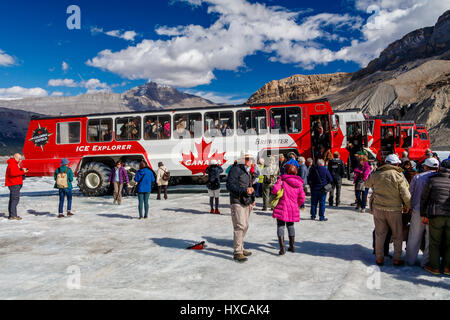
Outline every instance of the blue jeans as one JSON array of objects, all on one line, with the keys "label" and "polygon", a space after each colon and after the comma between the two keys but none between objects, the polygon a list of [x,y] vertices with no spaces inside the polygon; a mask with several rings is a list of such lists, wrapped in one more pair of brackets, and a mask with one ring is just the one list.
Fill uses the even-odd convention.
[{"label": "blue jeans", "polygon": [[143,192],[138,193],[138,200],[139,202],[138,207],[139,213],[139,217],[142,218],[142,213],[143,205],[145,208],[145,216],[143,217],[148,217],[149,205],[148,201],[149,201],[150,192]]},{"label": "blue jeans", "polygon": [[59,214],[62,214],[64,205],[65,196],[67,196],[67,211],[69,212],[71,211],[72,201],[72,189],[66,188],[64,189],[59,189]]},{"label": "blue jeans", "polygon": [[356,190],[355,193],[357,201],[357,204],[362,208],[360,209],[365,209],[367,204],[367,198],[369,190],[369,188],[365,188],[365,190]]},{"label": "blue jeans", "polygon": [[319,220],[323,220],[325,217],[324,218],[325,210],[325,206],[327,193],[326,193],[319,191],[313,191],[312,189],[311,194],[311,211],[310,211],[312,220],[313,219],[315,219],[317,212],[317,206],[319,203]]},{"label": "blue jeans", "polygon": [[257,197],[261,197],[262,195],[262,183],[259,183],[259,182],[254,185],[256,185],[255,192],[255,196]]}]

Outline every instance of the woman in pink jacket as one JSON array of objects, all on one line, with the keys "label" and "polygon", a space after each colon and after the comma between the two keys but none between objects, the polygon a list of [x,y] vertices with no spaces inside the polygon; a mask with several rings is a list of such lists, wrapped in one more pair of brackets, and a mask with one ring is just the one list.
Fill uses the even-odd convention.
[{"label": "woman in pink jacket", "polygon": [[285,174],[279,176],[277,181],[272,189],[272,194],[277,194],[282,187],[284,191],[282,197],[279,201],[273,212],[273,218],[277,218],[277,232],[280,248],[279,254],[282,255],[286,252],[284,244],[284,231],[285,225],[287,225],[289,240],[289,251],[294,252],[295,235],[294,222],[300,222],[300,212],[299,207],[305,203],[305,195],[303,187],[304,181],[297,174],[297,167],[294,165],[286,165],[285,170]]},{"label": "woman in pink jacket", "polygon": [[354,170],[354,174],[355,194],[357,202],[356,210],[360,210],[360,212],[364,213],[366,207],[369,188],[365,188],[365,182],[369,177],[371,172],[371,168],[366,155],[361,155],[359,158],[359,162],[358,166]]}]

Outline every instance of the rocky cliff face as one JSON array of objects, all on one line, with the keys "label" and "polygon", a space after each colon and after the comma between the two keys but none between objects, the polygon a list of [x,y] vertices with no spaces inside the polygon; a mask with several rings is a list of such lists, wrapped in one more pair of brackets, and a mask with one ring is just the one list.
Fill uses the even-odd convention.
[{"label": "rocky cliff face", "polygon": [[429,129],[433,148],[450,148],[450,9],[440,17],[434,27],[423,28],[410,33],[401,39],[391,44],[382,52],[378,58],[369,63],[367,67],[352,74],[346,73],[340,73],[321,75],[295,75],[285,79],[273,81],[265,85],[249,98],[248,103],[260,103],[279,102],[293,100],[311,100],[319,98],[328,98],[334,109],[359,108],[372,115],[389,114],[403,120],[414,120],[419,123],[426,123]]}]

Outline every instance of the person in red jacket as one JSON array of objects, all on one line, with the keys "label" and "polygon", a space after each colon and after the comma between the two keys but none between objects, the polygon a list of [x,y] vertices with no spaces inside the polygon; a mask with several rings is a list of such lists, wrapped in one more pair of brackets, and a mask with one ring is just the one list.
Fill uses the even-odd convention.
[{"label": "person in red jacket", "polygon": [[9,203],[8,207],[9,215],[8,219],[13,220],[21,220],[22,218],[17,215],[17,206],[19,202],[20,198],[20,190],[23,184],[23,177],[29,170],[25,168],[20,168],[19,163],[21,162],[22,156],[17,153],[7,161],[8,166],[7,167],[5,177],[5,185],[9,188],[10,192],[10,196]]}]

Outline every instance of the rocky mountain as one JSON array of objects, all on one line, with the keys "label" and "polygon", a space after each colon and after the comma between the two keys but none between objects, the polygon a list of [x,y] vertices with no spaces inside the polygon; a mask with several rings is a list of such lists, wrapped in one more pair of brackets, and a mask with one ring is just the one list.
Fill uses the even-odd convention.
[{"label": "rocky mountain", "polygon": [[169,86],[160,85],[153,82],[143,85],[132,89],[121,95],[122,100],[127,107],[134,110],[163,109],[167,107],[174,108],[197,107],[215,105],[213,102],[197,96],[181,92],[178,90]]},{"label": "rocky mountain", "polygon": [[0,108],[0,128],[2,128],[0,131],[0,155],[11,155],[17,152],[21,152],[23,146],[27,131],[28,125],[32,115],[38,115],[38,114],[25,111]]},{"label": "rocky mountain", "polygon": [[31,98],[16,100],[0,100],[0,155],[9,155],[16,152],[21,152],[29,122],[32,115],[37,114],[54,116],[115,112],[155,110],[169,108],[199,107],[204,106],[215,105],[213,102],[194,95],[184,93],[174,88],[150,82],[129,90],[122,94],[102,92],[93,94],[86,94],[77,96],[63,97],[53,97]]},{"label": "rocky mountain", "polygon": [[65,115],[135,111],[154,110],[168,108],[176,108],[215,105],[213,102],[194,95],[184,93],[174,88],[157,84],[153,82],[150,82],[129,90],[122,94],[103,92],[92,94],[87,94],[76,96],[31,98],[16,100],[0,100],[0,107],[11,109],[15,109],[49,115]]},{"label": "rocky mountain", "polygon": [[291,100],[310,100],[320,98],[328,98],[334,109],[360,108],[371,115],[378,115],[385,114],[392,115],[401,120],[414,120],[418,123],[425,123],[429,130],[433,148],[450,148],[450,10],[442,15],[434,26],[416,30],[408,34],[401,39],[394,42],[381,52],[380,56],[369,63],[367,67],[353,73],[339,73],[319,75],[295,75],[284,79],[272,81],[266,84],[251,96],[247,103],[260,103],[279,102]]}]

